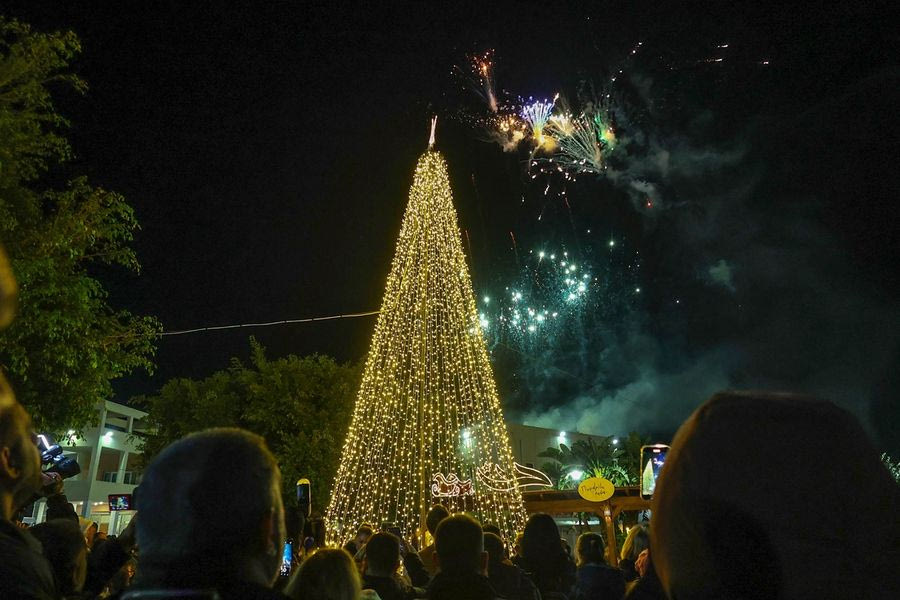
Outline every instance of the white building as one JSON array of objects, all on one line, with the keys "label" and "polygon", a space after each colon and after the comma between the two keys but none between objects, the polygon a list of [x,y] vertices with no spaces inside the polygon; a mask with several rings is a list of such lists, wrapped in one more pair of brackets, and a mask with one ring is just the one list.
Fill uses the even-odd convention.
[{"label": "white building", "polygon": [[537,455],[551,447],[558,448],[561,443],[570,446],[575,442],[581,440],[593,439],[599,441],[603,436],[555,430],[515,423],[507,422],[507,426],[514,460],[521,465],[539,469],[543,463],[551,461],[547,458],[540,457]]},{"label": "white building", "polygon": [[[126,527],[134,515],[135,511],[110,511],[108,501],[110,495],[131,494],[140,481],[141,454],[139,448],[141,436],[145,433],[147,413],[115,402],[107,401],[98,406],[97,426],[84,430],[80,437],[71,432],[69,438],[57,441],[63,447],[65,455],[75,457],[82,470],[80,474],[64,481],[64,492],[78,514],[98,523],[101,530],[116,534]],[[570,445],[578,440],[601,437],[577,432],[567,432],[507,422],[507,426],[514,460],[521,465],[540,469],[541,465],[550,460],[537,456],[540,452],[560,444]],[[42,522],[45,518],[46,504],[42,501],[35,505],[34,518],[25,521]]]},{"label": "white building", "polygon": [[[131,511],[109,511],[108,495],[131,494],[140,481],[140,438],[145,430],[147,413],[110,401],[98,405],[98,416],[97,425],[84,431],[80,437],[69,432],[69,439],[57,440],[65,455],[75,457],[81,468],[81,473],[64,481],[64,493],[79,515],[98,523],[101,530],[115,535],[125,528],[135,513]],[[46,505],[43,501],[36,505],[34,522],[44,521]]]}]

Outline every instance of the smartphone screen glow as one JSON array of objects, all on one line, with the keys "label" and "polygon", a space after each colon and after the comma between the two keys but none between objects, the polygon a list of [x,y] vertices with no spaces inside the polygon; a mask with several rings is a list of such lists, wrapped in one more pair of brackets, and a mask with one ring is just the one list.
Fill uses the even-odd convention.
[{"label": "smartphone screen glow", "polygon": [[641,496],[645,499],[651,498],[654,492],[659,474],[665,462],[669,446],[661,444],[645,446],[641,447]]},{"label": "smartphone screen glow", "polygon": [[284,544],[283,553],[283,558],[281,567],[280,571],[280,575],[286,577],[291,574],[292,562],[292,543],[293,542],[289,541]]}]

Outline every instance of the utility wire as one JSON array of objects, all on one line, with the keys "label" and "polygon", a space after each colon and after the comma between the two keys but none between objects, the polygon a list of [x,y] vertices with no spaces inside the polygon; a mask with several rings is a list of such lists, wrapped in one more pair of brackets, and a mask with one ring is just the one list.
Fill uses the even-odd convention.
[{"label": "utility wire", "polygon": [[352,313],[320,317],[315,317],[300,319],[283,320],[268,322],[237,324],[220,326],[212,326],[190,329],[171,331],[165,331],[160,334],[163,336],[171,336],[202,332],[242,328],[263,327],[287,324],[303,323],[341,319],[348,318],[356,318],[374,315],[381,311],[368,311],[370,312]]}]

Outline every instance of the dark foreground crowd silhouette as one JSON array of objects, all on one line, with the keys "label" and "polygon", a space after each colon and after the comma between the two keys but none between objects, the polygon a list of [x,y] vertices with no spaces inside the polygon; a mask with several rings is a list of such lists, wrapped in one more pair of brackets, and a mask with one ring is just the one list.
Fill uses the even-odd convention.
[{"label": "dark foreground crowd silhouette", "polygon": [[[192,434],[170,445],[149,464],[138,492],[138,512],[121,536],[104,536],[93,523],[79,518],[61,492],[62,480],[42,472],[30,418],[0,377],[0,598],[249,599],[355,600],[359,599],[574,600],[633,598],[900,598],[900,492],[855,418],[830,403],[789,395],[728,392],[717,394],[694,412],[676,434],[653,499],[651,523],[631,528],[616,568],[607,564],[604,538],[596,532],[583,533],[570,553],[552,517],[541,513],[530,515],[524,530],[508,548],[494,527],[435,504],[426,517],[433,544],[418,549],[394,534],[364,526],[341,548],[325,548],[320,532],[309,539],[291,577],[279,577],[283,543],[297,516],[284,520],[279,467],[260,436],[238,429],[214,429]],[[47,521],[27,529],[13,521],[18,509],[34,500],[36,493],[48,496]]]}]

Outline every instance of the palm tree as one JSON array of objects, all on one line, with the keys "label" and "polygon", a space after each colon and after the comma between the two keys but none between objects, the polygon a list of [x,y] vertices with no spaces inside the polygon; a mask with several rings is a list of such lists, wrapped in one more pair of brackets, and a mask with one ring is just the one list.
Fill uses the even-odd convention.
[{"label": "palm tree", "polygon": [[565,444],[560,443],[558,447],[549,447],[538,454],[539,457],[550,458],[551,462],[542,463],[541,470],[548,475],[555,484],[558,489],[568,489],[574,486],[578,478],[574,478],[569,474],[578,471],[583,471],[583,467],[573,454],[572,450]]},{"label": "palm tree", "polygon": [[620,447],[613,436],[606,436],[575,441],[571,446],[561,444],[557,447],[550,447],[537,455],[552,460],[542,465],[542,470],[554,480],[558,489],[569,489],[575,487],[582,476],[597,476],[606,478],[617,486],[635,485],[638,481],[640,447],[646,442],[638,433],[632,432]]}]

